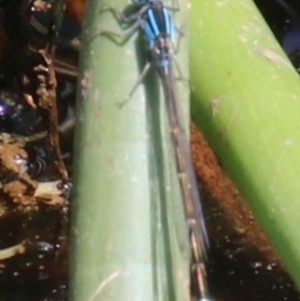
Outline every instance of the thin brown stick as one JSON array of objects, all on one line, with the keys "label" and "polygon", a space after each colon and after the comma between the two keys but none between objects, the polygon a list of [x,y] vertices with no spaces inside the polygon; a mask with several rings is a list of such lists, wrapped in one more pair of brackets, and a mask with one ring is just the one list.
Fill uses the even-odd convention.
[{"label": "thin brown stick", "polygon": [[41,64],[35,67],[34,70],[36,72],[39,84],[38,89],[37,87],[38,104],[40,108],[46,110],[48,116],[48,120],[49,142],[54,152],[56,159],[56,164],[61,177],[64,182],[68,182],[69,178],[62,156],[60,148],[59,137],[59,133],[58,118],[56,100],[56,92],[57,84],[54,67],[53,60],[53,53],[49,54],[49,52],[45,50],[39,50],[39,52],[43,58],[45,64]]}]

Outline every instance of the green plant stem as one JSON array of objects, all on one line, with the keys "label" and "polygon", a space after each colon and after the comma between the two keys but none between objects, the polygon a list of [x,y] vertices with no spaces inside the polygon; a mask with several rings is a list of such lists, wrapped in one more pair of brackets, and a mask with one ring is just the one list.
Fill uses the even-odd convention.
[{"label": "green plant stem", "polygon": [[222,165],[235,182],[252,209],[257,219],[270,238],[297,284],[300,288],[300,237],[299,232],[300,210],[300,184],[299,180],[300,166],[300,85],[299,76],[293,68],[262,18],[252,1],[224,0],[220,1],[202,0],[192,0],[191,21],[191,51],[190,55],[192,98],[192,113],[195,121],[209,141],[220,159]]},{"label": "green plant stem", "polygon": [[[77,120],[75,145],[73,213],[72,218],[72,231],[71,279],[70,300],[75,301],[116,300],[128,301],[137,300],[149,301],[158,300],[183,301],[189,299],[189,248],[181,198],[164,108],[163,99],[157,75],[153,72],[149,74],[144,85],[139,85],[131,98],[126,100],[128,94],[136,82],[145,63],[146,57],[140,49],[143,44],[138,35],[134,35],[128,42],[121,46],[116,44],[108,36],[98,34],[102,30],[108,30],[122,34],[121,28],[109,11],[100,12],[104,5],[109,5],[121,11],[128,5],[127,0],[94,1],[89,0],[86,5],[87,9],[83,29],[83,46],[81,57],[77,106]],[[185,99],[189,99],[186,92]]]}]

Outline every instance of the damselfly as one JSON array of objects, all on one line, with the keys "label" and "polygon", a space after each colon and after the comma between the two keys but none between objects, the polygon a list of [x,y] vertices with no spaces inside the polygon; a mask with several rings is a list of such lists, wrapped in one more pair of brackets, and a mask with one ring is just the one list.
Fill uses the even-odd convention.
[{"label": "damselfly", "polygon": [[192,282],[196,288],[198,301],[208,301],[209,297],[206,274],[205,262],[207,258],[208,239],[201,204],[201,200],[192,161],[188,138],[184,129],[184,125],[179,101],[175,87],[174,64],[175,38],[175,26],[170,12],[177,9],[164,5],[163,0],[132,0],[133,5],[138,9],[135,14],[128,16],[124,16],[113,10],[119,21],[132,26],[124,37],[125,41],[138,29],[142,29],[145,35],[147,41],[151,59],[144,69],[138,83],[140,83],[151,66],[156,68],[162,83],[166,104],[172,141],[174,145],[174,149],[179,180],[184,201],[185,214],[187,221],[191,246],[191,272]]}]

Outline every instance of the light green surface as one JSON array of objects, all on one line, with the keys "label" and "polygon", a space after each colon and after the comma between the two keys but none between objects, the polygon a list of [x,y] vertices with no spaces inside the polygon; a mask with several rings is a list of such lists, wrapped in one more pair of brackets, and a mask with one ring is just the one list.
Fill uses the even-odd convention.
[{"label": "light green surface", "polygon": [[300,83],[299,78],[253,4],[251,0],[192,0],[191,21],[190,57],[193,118],[215,150],[222,165],[232,178],[251,207],[257,219],[272,241],[296,282],[300,287],[300,183],[299,179],[300,171]]},{"label": "light green surface", "polygon": [[[113,300],[118,301],[135,300],[152,301],[156,300],[183,301],[189,299],[189,248],[180,192],[169,137],[169,133],[164,111],[163,100],[156,74],[148,76],[146,85],[140,85],[132,97],[121,108],[119,103],[124,101],[138,78],[144,64],[140,48],[141,42],[136,34],[128,43],[122,46],[117,45],[104,36],[94,34],[103,29],[121,33],[120,27],[109,12],[100,14],[100,6],[108,2],[89,0],[87,4],[86,21],[83,28],[83,47],[81,58],[77,107],[78,124],[76,129],[75,150],[75,170],[72,224],[72,251],[70,300],[77,301]],[[129,3],[122,0],[110,0],[109,4],[121,10]],[[180,83],[182,96],[187,100],[186,83]],[[187,49],[182,40],[183,60]]]}]

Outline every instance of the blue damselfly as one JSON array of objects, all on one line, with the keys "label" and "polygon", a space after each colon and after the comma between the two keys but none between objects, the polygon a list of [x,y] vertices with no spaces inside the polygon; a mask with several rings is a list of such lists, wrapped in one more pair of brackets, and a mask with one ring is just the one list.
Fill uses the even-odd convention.
[{"label": "blue damselfly", "polygon": [[205,262],[207,258],[207,249],[209,244],[201,204],[201,200],[192,161],[189,140],[186,134],[179,100],[176,92],[174,70],[175,34],[176,31],[171,12],[177,9],[164,4],[162,0],[131,0],[136,9],[135,13],[129,16],[125,16],[112,9],[115,15],[121,23],[131,25],[124,37],[124,41],[131,37],[138,29],[142,29],[146,38],[150,55],[150,60],[146,65],[137,83],[129,94],[133,93],[138,84],[142,81],[148,70],[152,67],[156,68],[162,83],[166,104],[171,136],[173,142],[179,181],[184,201],[185,214],[188,226],[189,236],[191,247],[191,274],[194,292],[197,294],[197,300],[202,301],[210,301],[207,282]]}]

